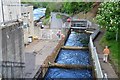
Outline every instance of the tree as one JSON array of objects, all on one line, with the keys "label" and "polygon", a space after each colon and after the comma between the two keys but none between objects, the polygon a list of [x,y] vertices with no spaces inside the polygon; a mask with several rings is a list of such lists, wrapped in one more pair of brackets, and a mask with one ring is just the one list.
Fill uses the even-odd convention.
[{"label": "tree", "polygon": [[88,3],[84,2],[67,2],[63,4],[63,7],[62,12],[65,12],[69,14],[74,13],[72,14],[78,13],[84,11],[84,12],[88,12],[90,10],[93,3],[91,2]]},{"label": "tree", "polygon": [[47,19],[50,15],[50,11],[51,12],[48,6],[46,9],[45,15]]},{"label": "tree", "polygon": [[[106,3],[101,3],[98,13],[97,17],[95,18],[97,18],[97,22],[102,26],[106,27],[106,28],[108,32],[107,32],[109,36],[109,34],[110,32],[111,35],[115,33],[117,35],[113,35],[113,38],[114,36],[117,42],[118,38],[118,32],[120,21],[120,14],[119,16],[120,12],[120,2],[104,2]],[[108,36],[108,41],[109,39],[109,38]]]}]

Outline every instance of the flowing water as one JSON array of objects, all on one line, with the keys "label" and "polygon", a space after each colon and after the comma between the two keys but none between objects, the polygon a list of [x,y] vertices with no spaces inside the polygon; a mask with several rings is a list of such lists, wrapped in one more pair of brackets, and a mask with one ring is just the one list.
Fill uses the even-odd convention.
[{"label": "flowing water", "polygon": [[83,47],[88,46],[89,38],[89,34],[84,33],[80,33],[72,32],[71,33],[66,41],[65,46],[76,46]]},{"label": "flowing water", "polygon": [[[46,80],[47,80],[47,78],[87,78],[87,80],[89,80],[90,78],[92,78],[92,75],[91,74],[92,74],[92,71],[91,70],[80,70],[80,69],[63,69],[63,68],[49,68],[48,72],[47,72],[47,74],[45,78],[46,78]],[[54,79],[51,79],[54,80]],[[89,78],[89,79],[88,78]]]},{"label": "flowing water", "polygon": [[[73,64],[82,65],[91,65],[90,60],[91,57],[90,56],[89,50],[75,50],[61,49],[55,61],[56,63],[63,64],[70,64],[75,65]],[[57,68],[53,67],[55,68],[49,68],[45,76],[45,79],[47,80],[48,78],[87,78],[87,80],[91,80],[92,76],[93,78],[92,73],[92,71],[87,69],[69,69],[61,68]],[[88,46],[89,35],[85,33],[81,33],[71,32],[71,33],[66,41],[65,46],[80,46],[78,47]],[[51,79],[53,80],[55,79]]]},{"label": "flowing water", "polygon": [[65,64],[75,64],[86,65],[90,65],[90,55],[88,50],[70,50],[62,49],[59,54],[56,60],[56,63]]}]

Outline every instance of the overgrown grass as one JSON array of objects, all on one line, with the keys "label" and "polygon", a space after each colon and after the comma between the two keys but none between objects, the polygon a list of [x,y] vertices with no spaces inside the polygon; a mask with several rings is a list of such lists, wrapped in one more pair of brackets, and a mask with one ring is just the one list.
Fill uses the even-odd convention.
[{"label": "overgrown grass", "polygon": [[57,18],[59,19],[63,17],[59,14],[57,14],[56,17]]},{"label": "overgrown grass", "polygon": [[50,16],[46,18],[45,17],[42,21],[44,26],[45,25],[49,25]]},{"label": "overgrown grass", "polygon": [[118,46],[118,42],[114,40],[107,41],[105,37],[105,34],[100,41],[100,45],[103,47],[107,46],[105,45],[109,46],[111,54],[110,52],[110,55],[111,63],[114,64],[115,67],[120,74],[120,65],[117,64],[120,63],[120,59],[119,61],[120,57],[120,56],[117,55],[119,55],[118,52],[119,54],[118,50],[119,52]]}]

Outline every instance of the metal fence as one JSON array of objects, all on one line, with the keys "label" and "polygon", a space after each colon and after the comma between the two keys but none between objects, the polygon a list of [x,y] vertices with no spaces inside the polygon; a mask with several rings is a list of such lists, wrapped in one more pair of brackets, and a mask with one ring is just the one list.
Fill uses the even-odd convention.
[{"label": "metal fence", "polygon": [[[98,58],[98,54],[96,50],[96,48],[93,43],[93,39],[95,38],[95,34],[96,36],[98,32],[94,34],[94,32],[90,37],[89,46],[92,54],[93,62],[94,60],[95,69],[97,77],[97,78],[101,78],[102,79],[103,78],[103,74],[100,63]],[[94,36],[93,37],[93,35],[94,35]]]}]

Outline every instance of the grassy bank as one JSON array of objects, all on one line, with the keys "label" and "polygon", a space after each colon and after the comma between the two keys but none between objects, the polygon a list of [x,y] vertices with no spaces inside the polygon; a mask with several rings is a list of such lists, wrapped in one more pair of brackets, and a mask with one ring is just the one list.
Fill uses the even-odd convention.
[{"label": "grassy bank", "polygon": [[61,19],[62,17],[59,13],[58,15],[57,13],[56,18]]},{"label": "grassy bank", "polygon": [[49,24],[50,17],[49,15],[49,17],[42,19],[43,24],[45,25],[49,25],[50,23]]},{"label": "grassy bank", "polygon": [[114,67],[116,72],[120,74],[120,65],[118,65],[118,62],[120,62],[119,58],[120,60],[120,56],[118,56],[119,54],[118,55],[119,48],[118,50],[119,46],[118,48],[118,42],[114,40],[107,41],[104,35],[100,41],[100,45],[103,47],[105,47],[107,44],[109,46],[111,54],[110,52],[110,62],[113,66]]}]

